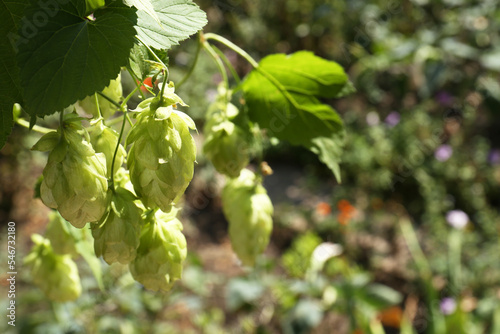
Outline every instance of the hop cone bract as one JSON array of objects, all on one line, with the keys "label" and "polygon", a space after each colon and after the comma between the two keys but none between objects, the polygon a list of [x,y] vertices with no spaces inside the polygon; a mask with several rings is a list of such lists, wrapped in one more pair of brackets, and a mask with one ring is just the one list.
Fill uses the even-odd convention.
[{"label": "hop cone bract", "polygon": [[263,252],[268,245],[272,228],[272,223],[273,205],[264,187],[256,181],[255,174],[247,169],[243,169],[238,178],[229,180],[225,186],[222,193],[222,201],[223,211],[229,223],[229,233],[232,246],[235,252],[244,265],[253,266],[258,255]]},{"label": "hop cone bract", "polygon": [[243,130],[232,122],[226,120],[209,128],[205,127],[205,132],[206,140],[203,147],[203,151],[206,156],[212,163],[218,172],[233,178],[239,176],[241,170],[249,164],[249,156],[248,145]]},{"label": "hop cone bract", "polygon": [[109,212],[103,223],[99,226],[93,226],[92,233],[94,240],[94,247],[96,256],[102,256],[107,263],[119,262],[123,264],[127,264],[135,258],[137,249],[139,245],[140,228],[142,219],[141,217],[142,211],[134,204],[135,196],[127,190],[123,188],[117,188],[111,199]]},{"label": "hop cone bract", "polygon": [[50,299],[54,301],[63,302],[74,300],[80,296],[81,292],[81,284],[76,263],[72,260],[70,255],[59,255],[54,252],[48,239],[45,239],[41,236],[36,234],[31,237],[35,245],[30,253],[25,259],[25,264],[31,265],[31,276],[35,285],[37,285],[46,295]]},{"label": "hop cone bract", "polygon": [[166,291],[170,290],[176,280],[180,279],[182,274],[182,265],[187,255],[186,242],[184,235],[182,233],[182,224],[175,216],[175,212],[168,214],[162,212],[158,210],[143,228],[141,233],[140,242],[136,257],[129,265],[130,271],[135,280],[144,285],[147,289],[155,291],[161,290]]},{"label": "hop cone bract", "polygon": [[[136,193],[147,207],[152,208],[158,207],[167,213],[172,205],[179,200],[193,177],[194,165],[196,154],[196,148],[194,140],[188,129],[195,129],[195,124],[189,116],[173,108],[173,104],[166,106],[159,106],[155,109],[150,105],[158,105],[158,97],[143,101],[139,106],[140,113],[136,123],[127,136],[127,145],[132,144],[127,160],[127,165],[130,172],[130,177]],[[175,98],[181,100],[173,92],[173,88],[169,87],[166,95],[172,95],[173,97],[166,99],[167,103]]]},{"label": "hop cone bract", "polygon": [[41,198],[45,205],[58,210],[62,217],[78,228],[82,228],[87,222],[99,221],[107,209],[108,199],[107,191],[108,187],[106,176],[106,160],[104,154],[95,152],[89,142],[88,135],[80,123],[80,119],[71,113],[57,132],[51,132],[43,136],[32,149],[44,151],[51,150],[46,167],[43,172],[43,180],[40,187]]}]

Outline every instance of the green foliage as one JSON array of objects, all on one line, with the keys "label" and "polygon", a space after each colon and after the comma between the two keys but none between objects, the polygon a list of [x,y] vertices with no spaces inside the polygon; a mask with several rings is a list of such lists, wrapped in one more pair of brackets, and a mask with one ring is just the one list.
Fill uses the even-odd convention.
[{"label": "green foliage", "polygon": [[334,62],[328,61],[315,56],[309,52],[302,51],[289,56],[281,55],[272,55],[265,58],[260,62],[259,67],[252,72],[244,82],[243,87],[248,108],[249,117],[263,128],[268,130],[270,135],[279,139],[288,141],[294,145],[301,145],[318,154],[320,158],[334,173],[340,180],[339,162],[344,133],[341,119],[331,106],[321,103],[319,98],[330,98],[337,97],[342,90],[348,83],[348,79],[342,68]]},{"label": "green foliage", "polygon": [[284,253],[282,257],[282,262],[289,275],[293,277],[304,277],[305,274],[310,265],[311,257],[315,248],[320,244],[322,240],[318,235],[311,231],[295,239],[293,244],[291,248]]},{"label": "green foliage", "polygon": [[[19,41],[18,63],[21,69],[20,76],[23,87],[26,108],[32,116],[45,116],[61,110],[76,102],[103,89],[119,74],[120,67],[126,65],[130,50],[133,46],[135,33],[134,26],[137,20],[135,10],[125,10],[126,7],[115,2],[94,12],[95,21],[90,21],[85,18],[85,4],[80,1],[72,0],[62,5],[55,15],[49,16],[47,24],[35,29],[32,35],[23,35]],[[38,4],[33,4],[26,9],[24,25],[20,31],[28,30],[33,24],[36,15],[42,10]]]},{"label": "green foliage", "polygon": [[[174,45],[200,30],[205,26],[207,22],[205,13],[196,5],[190,0],[151,0],[151,3],[158,18],[160,23],[151,21],[150,11],[139,10],[137,13],[138,18],[137,23],[137,31],[138,37],[141,41],[150,46],[157,49],[169,49]],[[140,1],[134,1],[135,5]]]},{"label": "green foliage", "polygon": [[22,97],[19,74],[19,70],[16,65],[15,50],[11,44],[13,36],[19,27],[19,22],[28,3],[26,2],[17,2],[2,0],[0,3],[0,76],[0,83],[0,147],[3,147],[11,130],[13,122],[12,110],[14,103],[22,103]]}]

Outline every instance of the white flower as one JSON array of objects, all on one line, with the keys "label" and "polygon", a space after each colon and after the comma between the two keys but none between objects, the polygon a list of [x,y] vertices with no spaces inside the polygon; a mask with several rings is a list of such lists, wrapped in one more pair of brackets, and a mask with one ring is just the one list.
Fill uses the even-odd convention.
[{"label": "white flower", "polygon": [[452,210],[447,213],[446,218],[447,222],[453,227],[457,229],[463,229],[467,224],[469,220],[469,219],[468,215],[464,212],[460,210]]}]

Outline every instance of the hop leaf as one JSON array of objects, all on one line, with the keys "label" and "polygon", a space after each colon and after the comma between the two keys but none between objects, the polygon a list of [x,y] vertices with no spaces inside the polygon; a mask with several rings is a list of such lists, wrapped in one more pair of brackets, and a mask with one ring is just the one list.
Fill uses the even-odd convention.
[{"label": "hop leaf", "polygon": [[141,218],[142,211],[134,204],[135,196],[127,190],[123,188],[117,188],[111,199],[111,208],[106,218],[101,226],[93,226],[92,233],[94,240],[94,247],[96,256],[102,256],[107,263],[119,262],[126,265],[136,257],[136,251],[139,245],[140,227],[142,219]]},{"label": "hop leaf", "polygon": [[[93,126],[93,128],[90,133],[90,137],[92,146],[97,153],[103,153],[106,159],[106,163],[107,177],[109,178],[111,175],[111,170],[112,162],[114,154],[118,140],[119,134],[111,128],[107,127],[103,124],[102,119],[99,119]],[[117,153],[114,166],[114,173],[116,173],[123,163],[126,153],[124,148],[120,143]]]},{"label": "hop leaf", "polygon": [[175,216],[175,211],[168,214],[162,212],[158,210],[149,220],[150,220],[142,230],[140,240],[140,245],[137,251],[137,256],[129,265],[130,272],[134,278],[148,289],[154,291],[162,290],[166,291],[170,290],[176,280],[180,279],[182,274],[182,265],[187,255],[186,242],[184,235],[182,233],[182,224]]},{"label": "hop leaf", "polygon": [[[80,123],[80,119],[73,114],[68,114],[62,127],[56,132],[52,132],[42,137],[32,149],[51,149],[46,167],[43,172],[43,180],[40,187],[41,198],[45,205],[58,210],[62,217],[78,228],[82,228],[87,222],[99,221],[107,209],[109,197],[107,193],[108,184],[106,177],[106,160],[104,154],[95,152],[89,142],[88,135]],[[56,135],[60,138],[56,141],[53,139]]]},{"label": "hop leaf", "polygon": [[223,211],[229,223],[229,233],[233,249],[244,265],[253,266],[258,255],[263,252],[268,245],[272,228],[272,223],[273,205],[264,187],[256,181],[255,174],[247,169],[243,169],[238,178],[229,180],[223,189],[222,196]]},{"label": "hop leaf", "polygon": [[58,255],[53,250],[49,240],[35,233],[31,238],[35,244],[30,253],[25,259],[25,264],[31,265],[31,274],[34,284],[38,286],[50,300],[61,302],[71,301],[77,299],[81,293],[81,284],[76,263],[72,260],[70,255]]},{"label": "hop leaf", "polygon": [[[98,105],[103,118],[107,119],[115,113],[117,109],[117,107],[99,94],[93,94],[78,102],[75,106],[79,109],[83,109],[86,113],[90,114],[95,118],[99,117]],[[121,100],[123,94],[122,90],[121,79],[121,73],[115,80],[111,80],[109,85],[102,91],[103,94],[118,102]]]},{"label": "hop leaf", "polygon": [[[195,124],[189,116],[182,112],[173,109],[173,105],[166,106],[158,102],[155,97],[144,101],[139,106],[140,116],[127,137],[127,145],[132,144],[127,161],[131,179],[136,193],[147,207],[152,208],[158,207],[165,212],[170,210],[172,204],[179,200],[193,177],[194,165],[196,154],[196,147],[193,138],[188,129],[195,129]],[[181,98],[171,96],[164,101],[177,101]],[[166,92],[173,95],[172,90]]]}]

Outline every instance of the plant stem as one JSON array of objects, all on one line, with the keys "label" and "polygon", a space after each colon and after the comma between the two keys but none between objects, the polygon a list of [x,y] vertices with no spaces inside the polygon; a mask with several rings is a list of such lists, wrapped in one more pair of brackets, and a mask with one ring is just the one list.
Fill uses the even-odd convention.
[{"label": "plant stem", "polygon": [[155,59],[163,66],[166,71],[167,74],[165,82],[166,81],[168,81],[169,73],[168,67],[163,63],[163,62],[149,46],[138,37],[136,37],[148,50]]},{"label": "plant stem", "polygon": [[176,88],[178,88],[190,77],[193,72],[196,65],[198,61],[199,56],[202,46],[201,36],[201,32],[198,37],[197,49],[196,50],[195,57],[192,64],[188,71],[180,81],[176,84]]},{"label": "plant stem", "polygon": [[[39,133],[44,134],[54,131],[54,130],[40,126],[36,125],[34,125],[32,129],[33,130]],[[24,127],[29,129],[30,127],[30,126],[29,122],[23,119],[18,119],[17,118],[16,123]]]},{"label": "plant stem", "polygon": [[124,111],[126,109],[126,105],[128,102],[139,89],[140,92],[140,86],[136,85],[136,87],[133,91],[129,93],[120,106],[120,110]]},{"label": "plant stem", "polygon": [[226,66],[230,71],[234,79],[236,80],[238,86],[240,84],[241,80],[235,69],[228,59],[220,49],[214,46],[211,47],[216,51],[216,52],[222,60]]},{"label": "plant stem", "polygon": [[164,75],[164,80],[162,84],[161,92],[160,93],[160,106],[162,103],[164,98],[164,94],[165,88],[167,84],[167,79]]},{"label": "plant stem", "polygon": [[462,235],[461,231],[457,229],[453,229],[449,234],[448,244],[449,250],[448,260],[449,264],[449,277],[452,288],[454,294],[458,294],[461,289],[461,241]]},{"label": "plant stem", "polygon": [[438,300],[437,292],[432,284],[432,272],[429,264],[419,244],[417,237],[409,219],[403,217],[400,221],[401,230],[410,252],[415,262],[420,278],[420,280],[424,288],[427,301],[427,305],[431,317],[429,333],[432,334],[438,334],[445,333],[446,324],[442,315],[437,308],[438,308],[435,302]]},{"label": "plant stem", "polygon": [[137,78],[133,72],[127,68],[127,70],[131,77],[132,77],[135,84],[138,89],[139,87],[139,91],[140,93],[142,98],[145,99],[146,99],[145,95],[144,94],[140,88],[141,86],[139,84],[140,81],[139,78]]},{"label": "plant stem", "polygon": [[97,109],[98,113],[98,118],[102,118],[102,116],[99,103],[98,96],[95,92],[94,96]]},{"label": "plant stem", "polygon": [[105,94],[101,92],[97,92],[97,94],[98,94],[114,105],[121,110],[121,105],[117,102]]},{"label": "plant stem", "polygon": [[208,42],[204,41],[203,46],[207,52],[213,59],[217,65],[219,70],[221,74],[222,75],[226,90],[227,91],[229,87],[229,83],[226,71],[224,65],[219,56],[214,50]]},{"label": "plant stem", "polygon": [[114,167],[118,150],[120,145],[124,130],[125,124],[127,119],[126,115],[128,111],[125,110],[123,111],[125,115],[123,118],[122,124],[117,142],[112,161],[110,175],[111,175],[110,180],[110,184],[109,186],[113,192],[115,191],[114,180]]},{"label": "plant stem", "polygon": [[223,37],[219,35],[212,33],[208,33],[203,35],[204,40],[208,40],[210,39],[215,40],[225,45],[237,53],[248,61],[254,68],[258,68],[259,64],[245,51],[230,41]]}]

